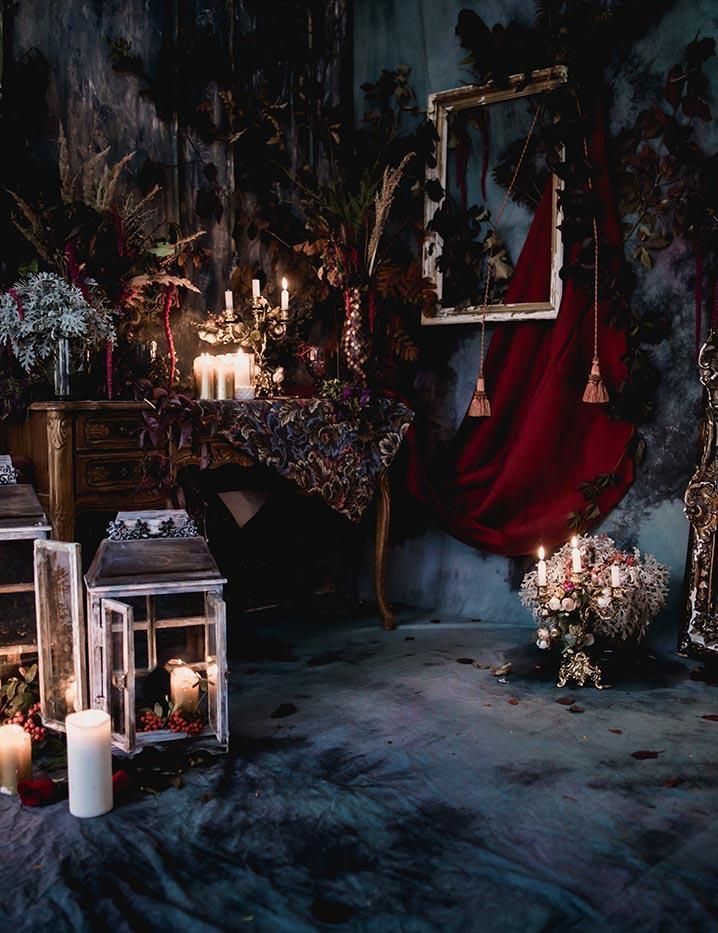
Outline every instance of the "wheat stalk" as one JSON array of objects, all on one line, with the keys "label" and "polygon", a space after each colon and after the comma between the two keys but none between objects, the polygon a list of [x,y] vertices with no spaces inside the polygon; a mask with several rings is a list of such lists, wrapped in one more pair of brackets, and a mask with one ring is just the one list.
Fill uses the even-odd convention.
[{"label": "wheat stalk", "polygon": [[375,219],[369,240],[367,254],[369,259],[368,264],[368,274],[371,278],[374,267],[379,244],[387,223],[388,217],[395,194],[407,165],[414,155],[413,151],[405,156],[395,169],[387,167],[384,172],[381,189],[377,193],[375,197]]}]

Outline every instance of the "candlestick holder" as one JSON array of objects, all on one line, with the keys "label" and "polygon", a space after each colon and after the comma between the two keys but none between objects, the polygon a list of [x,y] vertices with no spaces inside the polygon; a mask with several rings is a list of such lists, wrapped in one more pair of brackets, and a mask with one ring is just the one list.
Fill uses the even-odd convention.
[{"label": "candlestick holder", "polygon": [[582,687],[590,682],[598,689],[603,689],[602,678],[602,672],[599,666],[592,662],[584,650],[575,651],[567,648],[562,652],[562,661],[557,680],[557,687],[562,688],[572,681],[578,686]]},{"label": "candlestick holder", "polygon": [[645,634],[652,617],[665,602],[668,572],[649,555],[642,556],[636,548],[632,552],[620,551],[608,536],[578,536],[545,559],[541,550],[537,567],[525,575],[521,589],[521,602],[531,610],[537,624],[536,644],[540,649],[556,651],[560,656],[557,686],[562,687],[569,683],[602,687],[603,674],[596,658],[596,644],[615,649],[637,643]]},{"label": "candlestick holder", "polygon": [[197,327],[199,339],[211,345],[238,345],[251,351],[254,355],[253,383],[257,397],[268,397],[278,394],[284,380],[284,368],[273,363],[279,346],[287,337],[290,319],[289,310],[273,305],[260,295],[249,300],[246,314],[238,316],[234,310],[227,309],[219,315],[210,315]]}]

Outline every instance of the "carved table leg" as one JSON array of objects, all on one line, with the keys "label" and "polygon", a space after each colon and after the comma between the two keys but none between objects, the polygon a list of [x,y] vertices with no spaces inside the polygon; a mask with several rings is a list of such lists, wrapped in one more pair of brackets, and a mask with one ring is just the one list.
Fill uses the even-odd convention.
[{"label": "carved table leg", "polygon": [[49,508],[54,538],[63,541],[74,541],[75,521],[73,452],[72,431],[72,419],[60,411],[49,411],[47,415],[49,500]]},{"label": "carved table leg", "polygon": [[396,626],[395,617],[385,598],[385,573],[390,521],[390,492],[388,478],[386,471],[381,478],[378,491],[376,535],[374,561],[374,579],[375,593],[382,625],[385,630],[394,630]]}]

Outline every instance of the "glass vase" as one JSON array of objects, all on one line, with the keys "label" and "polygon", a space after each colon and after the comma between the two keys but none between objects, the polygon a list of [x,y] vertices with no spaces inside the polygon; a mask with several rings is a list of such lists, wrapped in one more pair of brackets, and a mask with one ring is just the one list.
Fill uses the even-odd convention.
[{"label": "glass vase", "polygon": [[67,338],[62,337],[58,339],[53,359],[53,379],[54,393],[57,398],[68,398],[70,395],[70,349],[69,342]]},{"label": "glass vase", "polygon": [[366,291],[357,287],[345,289],[344,297],[345,303],[345,313],[340,346],[345,370],[350,382],[364,388],[368,381],[372,355],[372,342],[368,326],[368,301]]}]

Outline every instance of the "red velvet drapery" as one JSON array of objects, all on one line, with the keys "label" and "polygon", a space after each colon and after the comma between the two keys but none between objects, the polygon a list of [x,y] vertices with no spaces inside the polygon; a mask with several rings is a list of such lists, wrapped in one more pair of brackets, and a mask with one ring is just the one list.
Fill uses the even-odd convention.
[{"label": "red velvet drapery", "polygon": [[[557,320],[496,325],[484,368],[493,417],[486,419],[464,418],[441,478],[429,481],[415,453],[412,457],[409,485],[415,495],[433,506],[447,532],[471,545],[504,555],[520,555],[534,551],[541,542],[551,547],[565,540],[568,534],[567,513],[587,507],[578,485],[603,473],[616,474],[616,485],[603,490],[599,503],[603,515],[621,499],[634,479],[633,460],[624,453],[632,432],[631,424],[609,419],[604,406],[583,403],[582,396],[591,362],[593,338],[592,296],[579,289],[570,281],[566,283]],[[548,294],[546,257],[552,228],[548,191],[538,208],[505,300],[543,298]],[[605,140],[601,120],[597,119],[590,143],[590,156],[594,169],[594,189],[604,208],[599,221],[599,237],[613,246],[620,246],[620,232],[606,169]],[[609,392],[625,378],[626,332],[604,324],[602,313],[599,335],[601,370]],[[572,260],[576,247],[567,250],[567,260]],[[411,447],[416,452],[418,445],[414,436]]]}]

